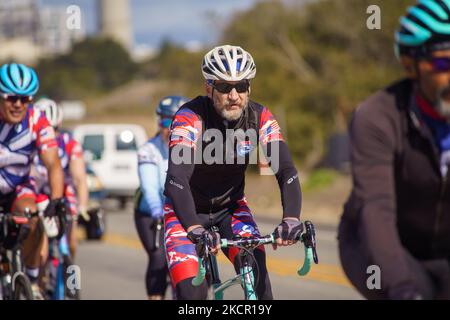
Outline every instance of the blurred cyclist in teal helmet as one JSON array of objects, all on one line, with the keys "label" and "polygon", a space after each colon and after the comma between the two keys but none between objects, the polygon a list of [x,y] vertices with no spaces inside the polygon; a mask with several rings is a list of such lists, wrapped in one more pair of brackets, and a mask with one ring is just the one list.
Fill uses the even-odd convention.
[{"label": "blurred cyclist in teal helmet", "polygon": [[[407,77],[374,94],[359,105],[354,114],[350,128],[353,190],[345,206],[339,230],[339,245],[341,261],[346,275],[362,295],[369,299],[450,299],[450,81],[450,0],[419,0],[407,10],[406,15],[400,18],[400,25],[395,35],[395,51],[406,72]],[[368,279],[374,266],[379,267],[378,284]]]},{"label": "blurred cyclist in teal helmet", "polygon": [[146,285],[147,295],[150,300],[158,300],[164,298],[166,289],[168,284],[167,279],[168,272],[165,259],[164,244],[164,232],[162,226],[164,196],[163,193],[168,165],[169,140],[170,128],[173,117],[180,106],[190,100],[181,96],[167,96],[162,99],[157,106],[156,111],[158,126],[158,133],[140,148],[138,154],[138,171],[140,182],[140,187],[136,195],[135,210],[135,223],[141,241],[149,257],[146,275]]}]

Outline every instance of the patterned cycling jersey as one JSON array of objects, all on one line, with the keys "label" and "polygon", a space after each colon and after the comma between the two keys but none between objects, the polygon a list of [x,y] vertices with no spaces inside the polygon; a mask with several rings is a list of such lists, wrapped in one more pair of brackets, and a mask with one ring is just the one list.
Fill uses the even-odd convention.
[{"label": "patterned cycling jersey", "polygon": [[192,225],[200,224],[197,214],[204,213],[218,212],[236,205],[237,201],[244,197],[245,177],[245,172],[251,159],[252,152],[260,145],[269,161],[279,183],[282,199],[284,217],[299,217],[301,205],[301,193],[296,170],[276,119],[267,108],[251,100],[238,120],[231,122],[224,119],[216,112],[211,99],[199,96],[182,106],[177,112],[173,120],[171,130],[169,164],[165,188],[165,193],[168,202],[172,204],[181,223],[186,228]]},{"label": "patterned cycling jersey", "polygon": [[31,165],[33,157],[38,153],[40,154],[46,150],[57,146],[54,131],[44,114],[34,109],[32,105],[29,105],[24,119],[19,124],[8,124],[0,119],[0,195],[5,195],[14,192],[18,186],[28,183]]},{"label": "patterned cycling jersey", "polygon": [[[81,146],[73,137],[69,132],[62,131],[57,134],[56,139],[58,147],[58,154],[64,174],[64,182],[65,186],[73,186],[73,180],[70,171],[70,162],[74,159],[83,157],[83,151]],[[46,168],[38,156],[35,156],[33,162],[34,167],[33,178],[37,193],[43,193],[50,194],[50,187],[48,179],[48,173]]]}]

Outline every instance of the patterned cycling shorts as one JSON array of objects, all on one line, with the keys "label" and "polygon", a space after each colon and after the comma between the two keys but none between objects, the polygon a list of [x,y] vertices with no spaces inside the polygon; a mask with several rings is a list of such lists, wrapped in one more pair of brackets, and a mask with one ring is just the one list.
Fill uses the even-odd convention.
[{"label": "patterned cycling shorts", "polygon": [[[187,234],[178,219],[171,204],[166,202],[164,206],[165,238],[166,252],[166,256],[173,287],[181,281],[196,276],[198,268],[198,257],[196,253],[195,246],[187,237]],[[221,223],[216,224],[219,228],[219,232],[223,237],[223,234],[230,234],[229,236],[237,236],[244,237],[261,236],[245,198],[237,202],[237,208],[228,212],[232,219],[226,219]],[[230,261],[234,263],[235,258],[239,251],[236,247],[228,250],[224,251]],[[264,251],[264,245],[256,249]]]},{"label": "patterned cycling shorts", "polygon": [[66,186],[65,184],[64,194],[64,198],[65,196],[67,206],[72,216],[77,216],[78,214],[78,203],[75,189],[71,184],[67,184]]}]

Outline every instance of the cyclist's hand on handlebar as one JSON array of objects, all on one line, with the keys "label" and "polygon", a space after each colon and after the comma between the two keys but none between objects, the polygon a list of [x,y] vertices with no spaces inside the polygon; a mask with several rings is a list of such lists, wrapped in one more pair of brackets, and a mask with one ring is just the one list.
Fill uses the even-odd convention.
[{"label": "cyclist's hand on handlebar", "polygon": [[220,248],[220,237],[219,233],[210,231],[205,229],[204,227],[200,225],[195,225],[197,226],[192,226],[188,228],[188,233],[187,237],[195,244],[199,243],[206,235],[208,240],[208,245],[212,254],[217,254]]},{"label": "cyclist's hand on handlebar", "polygon": [[282,219],[282,221],[277,227],[274,232],[276,243],[272,246],[276,251],[277,245],[284,246],[288,246],[294,244],[298,241],[303,228],[303,226],[298,218],[290,217]]},{"label": "cyclist's hand on handlebar", "polygon": [[44,212],[44,217],[52,217],[58,214],[58,212],[66,212],[66,207],[65,202],[63,198],[60,198],[56,199],[51,199],[47,207]]}]

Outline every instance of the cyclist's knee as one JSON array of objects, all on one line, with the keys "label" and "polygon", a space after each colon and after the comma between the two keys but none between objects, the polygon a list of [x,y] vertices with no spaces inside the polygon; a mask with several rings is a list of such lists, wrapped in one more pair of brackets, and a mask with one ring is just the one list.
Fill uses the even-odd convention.
[{"label": "cyclist's knee", "polygon": [[147,270],[146,279],[147,292],[148,296],[155,295],[159,295],[164,296],[168,284],[167,279],[167,270],[168,269],[164,268],[163,269],[153,270]]},{"label": "cyclist's knee", "polygon": [[160,249],[154,251],[150,253],[149,258],[149,265],[151,270],[155,270],[167,268],[167,266],[164,249],[160,248]]},{"label": "cyclist's knee", "polygon": [[196,287],[192,285],[192,279],[194,278],[189,278],[179,282],[176,286],[176,295],[178,300],[206,300],[207,298],[207,293],[208,289],[206,281],[203,282],[200,286]]},{"label": "cyclist's knee", "polygon": [[16,199],[13,203],[11,207],[11,211],[16,214],[20,214],[22,215],[24,214],[26,209],[30,209],[30,212],[35,212],[36,210],[36,202],[35,198],[30,196],[31,197],[25,197],[18,199]]}]

